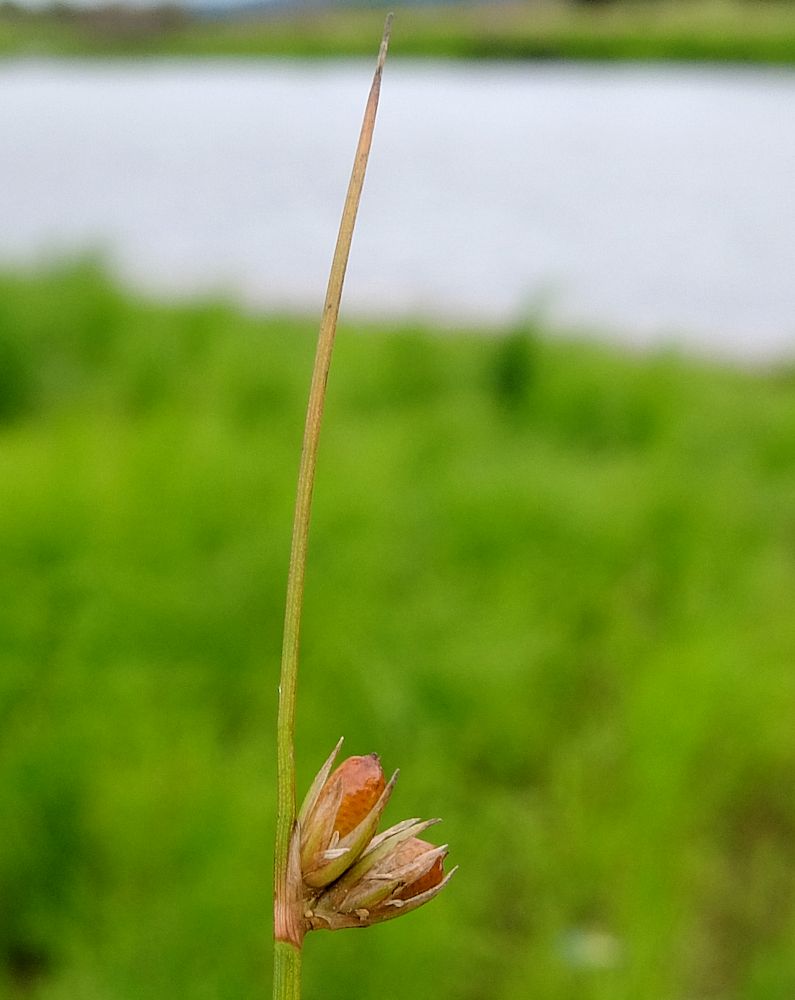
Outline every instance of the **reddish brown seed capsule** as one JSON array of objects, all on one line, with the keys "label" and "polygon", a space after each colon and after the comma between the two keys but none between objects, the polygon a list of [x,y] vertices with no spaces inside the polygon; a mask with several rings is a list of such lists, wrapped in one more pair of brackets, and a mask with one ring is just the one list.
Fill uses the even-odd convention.
[{"label": "reddish brown seed capsule", "polygon": [[377,802],[384,790],[386,783],[378,755],[371,754],[364,756],[354,756],[346,759],[331,776],[322,794],[334,797],[338,782],[342,787],[342,795],[333,828],[340,838],[344,837],[358,826]]},{"label": "reddish brown seed capsule", "polygon": [[299,815],[301,872],[305,884],[312,889],[321,888],[336,879],[354,863],[375,833],[379,819],[393,788],[397,775],[387,784],[377,754],[349,757],[331,774],[335,751],[318,774]]},{"label": "reddish brown seed capsule", "polygon": [[[444,857],[438,856],[434,861],[430,869],[414,881],[395,892],[394,899],[407,900],[419,895],[433,888],[441,883],[444,877]],[[432,845],[415,837],[398,846],[393,855],[394,866],[405,866],[419,858],[433,849]]]}]

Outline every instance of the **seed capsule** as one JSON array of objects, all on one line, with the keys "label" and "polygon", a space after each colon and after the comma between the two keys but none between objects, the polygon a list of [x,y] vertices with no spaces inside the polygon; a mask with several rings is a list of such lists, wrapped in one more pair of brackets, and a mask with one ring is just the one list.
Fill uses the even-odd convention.
[{"label": "seed capsule", "polygon": [[299,815],[301,833],[300,850],[302,877],[307,886],[314,889],[321,888],[336,879],[352,865],[370,841],[396,781],[397,771],[387,785],[377,754],[349,757],[329,776],[339,745],[316,777]]}]

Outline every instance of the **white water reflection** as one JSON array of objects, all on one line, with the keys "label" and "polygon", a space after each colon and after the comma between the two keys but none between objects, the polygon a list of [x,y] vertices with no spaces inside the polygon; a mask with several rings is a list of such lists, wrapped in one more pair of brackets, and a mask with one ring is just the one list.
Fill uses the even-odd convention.
[{"label": "white water reflection", "polygon": [[[431,317],[451,321],[507,323],[541,307],[552,321],[603,328],[634,343],[674,339],[719,354],[769,356],[795,353],[795,128],[795,73],[779,71],[613,66],[410,64],[394,62],[387,68],[376,140],[346,287],[346,314]],[[318,312],[371,67],[368,63],[254,62],[15,62],[0,64],[0,264],[101,247],[125,277],[159,291],[198,292],[221,289],[260,306]]]}]

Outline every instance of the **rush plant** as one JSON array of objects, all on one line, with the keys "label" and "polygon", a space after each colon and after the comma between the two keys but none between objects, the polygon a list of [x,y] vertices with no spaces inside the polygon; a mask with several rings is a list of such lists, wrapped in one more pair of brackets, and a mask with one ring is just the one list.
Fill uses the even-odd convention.
[{"label": "rush plant", "polygon": [[320,769],[300,809],[296,813],[294,736],[300,629],[311,507],[318,443],[343,284],[372,139],[392,19],[387,17],[373,82],[369,94],[334,253],[322,316],[310,389],[299,472],[287,589],[277,727],[277,813],[274,878],[274,1000],[297,1000],[300,994],[302,944],[306,931],[363,927],[410,912],[438,894],[452,875],[443,871],[446,846],[435,847],[418,836],[437,820],[408,819],[377,835],[378,823],[397,780],[397,771],[387,783],[377,754],[350,757],[333,770],[342,739]]}]

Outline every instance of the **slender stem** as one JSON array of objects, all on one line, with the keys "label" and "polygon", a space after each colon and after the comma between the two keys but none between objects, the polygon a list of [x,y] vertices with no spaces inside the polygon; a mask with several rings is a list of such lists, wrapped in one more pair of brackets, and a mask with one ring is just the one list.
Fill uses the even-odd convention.
[{"label": "slender stem", "polygon": [[274,998],[281,1000],[300,1000],[301,986],[301,949],[287,942],[277,941],[274,944]]},{"label": "slender stem", "polygon": [[367,103],[333,258],[320,327],[310,390],[299,472],[287,589],[277,724],[277,816],[275,854],[274,897],[275,947],[274,1000],[291,1000],[298,997],[300,988],[300,950],[303,933],[303,919],[295,886],[291,885],[290,844],[296,817],[294,736],[296,691],[301,616],[312,497],[318,444],[327,383],[345,273],[371,144],[392,18],[389,14],[386,21],[377,64]]}]

